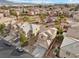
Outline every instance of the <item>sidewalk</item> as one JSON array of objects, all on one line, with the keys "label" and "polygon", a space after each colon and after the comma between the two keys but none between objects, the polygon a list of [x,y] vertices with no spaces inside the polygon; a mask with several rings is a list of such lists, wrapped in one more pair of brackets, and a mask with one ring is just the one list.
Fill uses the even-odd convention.
[{"label": "sidewalk", "polygon": [[46,50],[46,49],[42,47],[39,45],[37,47],[37,45],[33,47],[31,47],[27,46],[22,49],[26,52],[27,52],[34,57],[38,58],[42,58]]}]

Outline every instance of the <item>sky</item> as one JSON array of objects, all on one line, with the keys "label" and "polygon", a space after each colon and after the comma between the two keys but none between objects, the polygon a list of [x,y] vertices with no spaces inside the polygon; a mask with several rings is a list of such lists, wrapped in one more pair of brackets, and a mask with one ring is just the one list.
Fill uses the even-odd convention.
[{"label": "sky", "polygon": [[26,3],[55,3],[59,4],[70,3],[79,3],[79,0],[6,0],[9,1],[17,3],[23,3],[21,2]]}]

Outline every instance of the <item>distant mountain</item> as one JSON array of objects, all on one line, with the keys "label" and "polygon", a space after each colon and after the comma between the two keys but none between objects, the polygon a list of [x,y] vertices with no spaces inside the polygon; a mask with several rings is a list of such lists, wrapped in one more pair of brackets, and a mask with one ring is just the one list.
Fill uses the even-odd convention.
[{"label": "distant mountain", "polygon": [[5,0],[0,0],[0,5],[35,5],[37,4],[29,3],[16,3]]},{"label": "distant mountain", "polygon": [[[15,3],[10,1],[4,0],[0,0],[0,5],[11,5],[9,6],[14,5],[32,5],[30,6],[36,5],[40,5],[36,3]],[[46,4],[44,5],[48,5],[50,4]],[[45,4],[40,4],[43,5]]]},{"label": "distant mountain", "polygon": [[0,0],[0,5],[12,4],[14,3],[6,0]]},{"label": "distant mountain", "polygon": [[9,1],[4,0],[0,0],[0,3],[5,3]]}]

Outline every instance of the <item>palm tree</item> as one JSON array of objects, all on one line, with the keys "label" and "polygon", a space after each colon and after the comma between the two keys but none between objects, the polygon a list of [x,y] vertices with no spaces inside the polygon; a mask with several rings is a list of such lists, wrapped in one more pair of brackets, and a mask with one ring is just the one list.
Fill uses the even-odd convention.
[{"label": "palm tree", "polygon": [[60,47],[64,38],[63,34],[63,30],[60,28],[58,28],[57,35],[56,36],[52,41],[50,45],[46,51],[44,55],[44,57],[59,57],[60,49]]},{"label": "palm tree", "polygon": [[60,47],[64,38],[63,33],[63,29],[61,25],[61,22],[64,17],[60,16],[57,20],[56,24],[55,22],[55,27],[58,29],[56,37],[53,39],[50,45],[46,51],[44,55],[44,57],[56,57],[54,56],[59,57]]}]

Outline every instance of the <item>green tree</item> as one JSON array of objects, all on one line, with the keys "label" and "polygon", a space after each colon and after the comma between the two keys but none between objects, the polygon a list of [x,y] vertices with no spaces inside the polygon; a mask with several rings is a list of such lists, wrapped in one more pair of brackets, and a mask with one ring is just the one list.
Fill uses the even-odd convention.
[{"label": "green tree", "polygon": [[63,34],[63,29],[60,25],[56,27],[58,30],[57,34],[60,35],[58,34]]},{"label": "green tree", "polygon": [[27,9],[25,12],[24,7],[21,13],[20,11],[20,16],[26,16],[28,12]]},{"label": "green tree", "polygon": [[21,32],[20,33],[20,40],[21,46],[24,46],[28,44],[28,39],[29,38],[25,37],[25,34]]},{"label": "green tree", "polygon": [[39,14],[39,16],[42,22],[43,22],[47,15],[48,14]]},{"label": "green tree", "polygon": [[35,20],[34,16],[24,16],[23,18],[23,22],[27,22],[26,21],[30,23],[34,22]]},{"label": "green tree", "polygon": [[11,16],[12,15],[16,17],[16,20],[18,20],[18,18],[19,14],[18,16],[16,11],[12,9],[13,10],[9,10]]},{"label": "green tree", "polygon": [[0,7],[2,8],[0,9],[8,10],[8,7],[4,5]]},{"label": "green tree", "polygon": [[30,21],[30,20],[29,16],[25,16],[24,18],[23,16],[23,21],[26,22],[26,21]]},{"label": "green tree", "polygon": [[42,5],[37,6],[40,8],[42,8]]},{"label": "green tree", "polygon": [[57,36],[56,34],[55,40],[58,40],[55,42],[59,45],[53,49],[55,49],[54,53],[55,52],[57,57],[59,57],[60,49],[60,47],[62,43],[64,38],[63,33],[64,32],[61,26],[57,26],[59,27],[56,27],[58,31],[57,32]]},{"label": "green tree", "polygon": [[6,24],[0,24],[0,34],[3,34],[4,33],[5,25]]},{"label": "green tree", "polygon": [[60,14],[55,22],[55,25],[60,25],[62,21],[65,22],[66,22],[67,18],[66,20],[67,17],[62,14]]},{"label": "green tree", "polygon": [[17,14],[15,10],[9,10],[10,14],[10,15],[17,16]]}]

